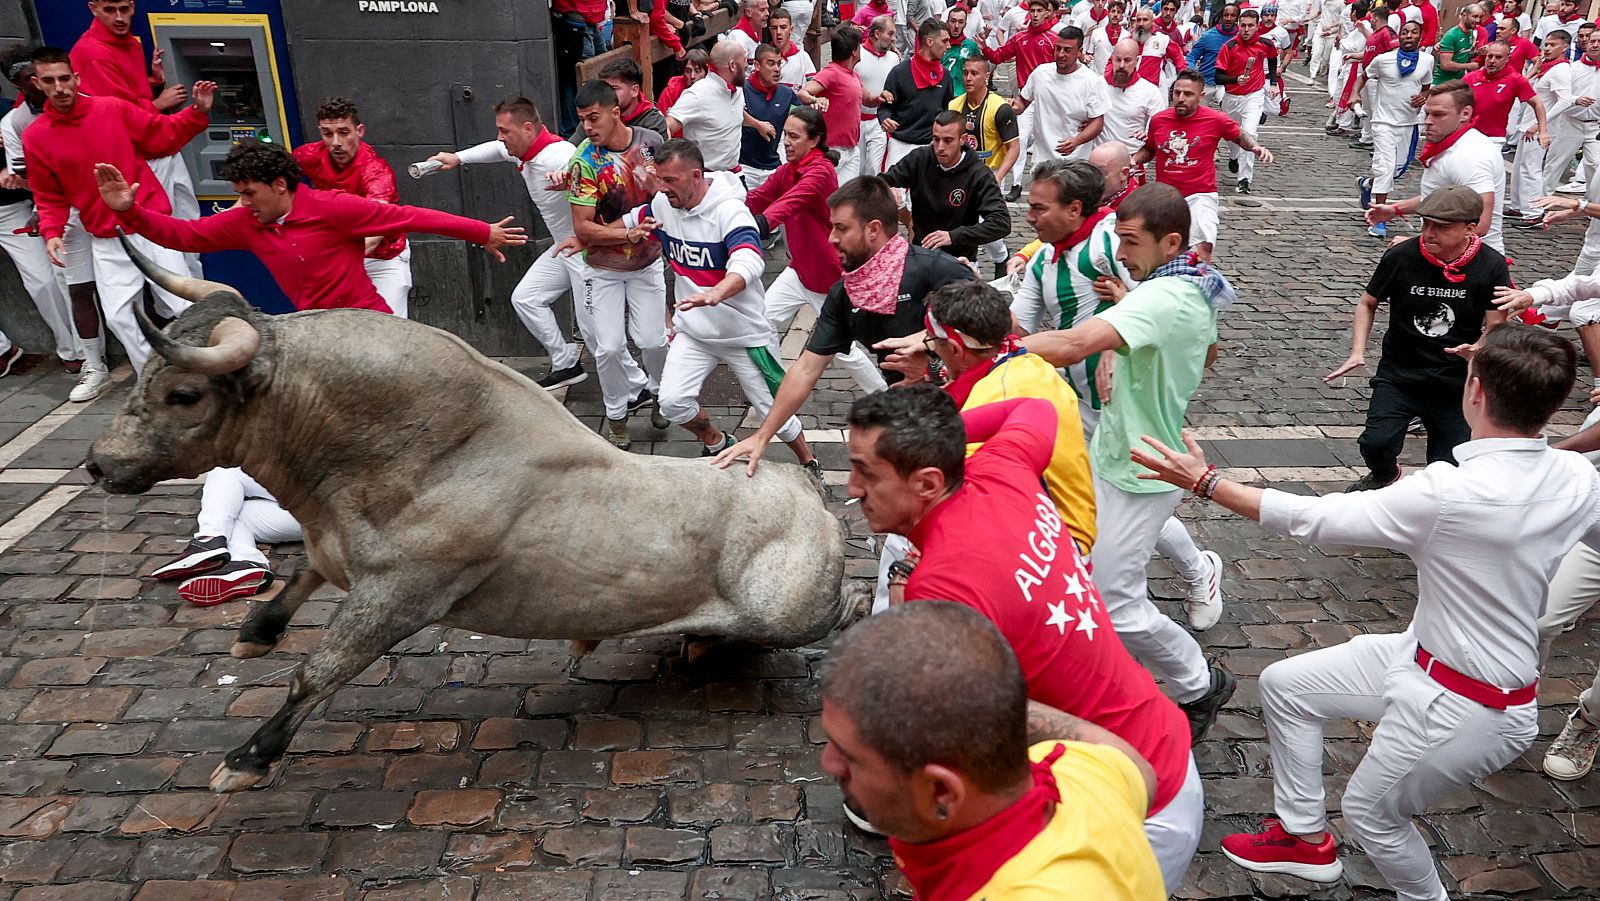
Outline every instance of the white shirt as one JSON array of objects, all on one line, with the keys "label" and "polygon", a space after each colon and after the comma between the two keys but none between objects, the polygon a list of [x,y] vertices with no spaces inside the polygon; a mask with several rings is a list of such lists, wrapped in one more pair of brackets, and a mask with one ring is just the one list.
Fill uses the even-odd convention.
[{"label": "white shirt", "polygon": [[577,147],[563,139],[548,145],[525,164],[508,153],[504,144],[497,140],[493,140],[456,152],[463,166],[475,164],[498,163],[517,163],[529,195],[554,240],[558,242],[574,236],[574,229],[570,205],[565,191],[549,191],[548,175],[555,172],[566,172]]},{"label": "white shirt", "polygon": [[1421,197],[1444,186],[1464,185],[1481,194],[1492,192],[1495,196],[1494,208],[1490,231],[1484,238],[1484,242],[1494,249],[1503,253],[1502,223],[1505,198],[1505,168],[1500,146],[1473,128],[1424,168],[1421,180]]},{"label": "white shirt", "polygon": [[1035,152],[1045,158],[1085,159],[1093,149],[1093,142],[1079,145],[1067,158],[1054,151],[1058,143],[1076,136],[1082,129],[1086,121],[1106,115],[1110,108],[1107,86],[1101,76],[1087,66],[1081,65],[1071,74],[1059,74],[1054,64],[1046,64],[1035,69],[1020,94],[1035,110]]},{"label": "white shirt", "polygon": [[1292,43],[1292,39],[1287,29],[1282,24],[1278,24],[1262,35],[1264,40],[1281,50],[1289,49]]},{"label": "white shirt", "polygon": [[696,143],[703,154],[707,171],[733,171],[739,164],[745,106],[743,90],[731,89],[717,72],[711,72],[686,90],[673,105],[670,116],[682,124],[682,136]]},{"label": "white shirt", "polygon": [[[1586,96],[1600,101],[1600,70],[1593,66],[1587,65],[1581,58],[1565,67],[1570,70],[1571,78],[1570,90],[1573,98]],[[1574,105],[1566,110],[1567,117],[1575,123],[1592,123],[1600,118],[1600,102],[1587,107]],[[4,123],[0,123],[1,131]],[[7,136],[8,148],[10,140]]]},{"label": "white shirt", "polygon": [[1282,25],[1295,27],[1310,20],[1316,12],[1312,0],[1278,0],[1278,22]]},{"label": "white shirt", "polygon": [[1552,14],[1541,17],[1534,31],[1534,39],[1536,43],[1542,44],[1543,40],[1551,31],[1560,30],[1566,31],[1572,39],[1576,40],[1578,30],[1585,21],[1581,16],[1568,23],[1562,23],[1557,15]]},{"label": "white shirt", "polygon": [[41,115],[36,113],[25,102],[9,111],[0,120],[0,139],[4,140],[5,158],[5,168],[15,172],[25,172],[25,162],[23,154],[22,132]]},{"label": "white shirt", "polygon": [[809,54],[801,50],[783,59],[779,77],[779,83],[798,91],[817,70]]},{"label": "white shirt", "polygon": [[1347,7],[1343,0],[1322,0],[1318,22],[1322,29],[1331,31],[1345,22],[1349,21],[1346,12]]},{"label": "white shirt", "polygon": [[1157,86],[1136,76],[1125,90],[1107,82],[1105,89],[1109,104],[1104,120],[1104,126],[1097,144],[1110,140],[1121,140],[1131,152],[1137,152],[1144,142],[1143,135],[1148,129],[1150,118],[1166,106],[1165,97]]},{"label": "white shirt", "polygon": [[[862,82],[863,90],[868,95],[875,96],[883,91],[888,74],[900,61],[899,55],[893,51],[887,51],[881,56],[875,56],[863,48],[859,61],[854,70]],[[877,106],[863,103],[861,107],[862,114],[870,114],[876,112]]]},{"label": "white shirt", "polygon": [[[1559,118],[1580,108],[1573,107],[1573,101],[1577,95],[1575,91],[1575,77],[1579,75],[1577,64],[1565,61],[1559,61],[1543,74],[1530,80],[1544,107],[1552,129]],[[1517,124],[1519,131],[1534,126],[1538,120],[1530,104],[1525,104]]]},{"label": "white shirt", "polygon": [[1310,497],[1266,489],[1261,504],[1261,523],[1266,529],[1307,542],[1390,548],[1413,558],[1418,574],[1418,603],[1409,631],[1436,658],[1458,672],[1505,689],[1521,688],[1537,679],[1539,664],[1537,619],[1544,609],[1549,583],[1563,557],[1578,541],[1600,549],[1600,474],[1579,454],[1551,449],[1544,439],[1495,438],[1470,441],[1454,449],[1459,466],[1437,462],[1389,487],[1375,491]]},{"label": "white shirt", "polygon": [[1371,103],[1370,112],[1374,123],[1394,127],[1409,127],[1420,123],[1422,110],[1411,105],[1411,97],[1428,90],[1432,83],[1433,57],[1428,51],[1419,49],[1416,68],[1409,76],[1402,76],[1399,71],[1398,49],[1386,52],[1376,57],[1366,69]]},{"label": "white shirt", "polygon": [[759,43],[741,30],[735,26],[722,34],[718,41],[732,41],[740,45],[744,50],[747,64],[753,63],[755,53]]}]

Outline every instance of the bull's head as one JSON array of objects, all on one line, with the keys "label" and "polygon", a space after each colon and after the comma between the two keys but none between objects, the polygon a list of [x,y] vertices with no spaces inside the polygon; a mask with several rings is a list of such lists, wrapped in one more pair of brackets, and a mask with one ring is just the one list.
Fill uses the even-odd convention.
[{"label": "bull's head", "polygon": [[149,318],[140,302],[133,305],[139,325],[154,351],[123,411],[90,450],[86,468],[95,481],[112,493],[141,493],[165,479],[195,477],[218,465],[236,465],[241,435],[239,416],[248,400],[266,385],[272,374],[270,355],[261,353],[265,322],[231,286],[170,273],[154,265],[123,239],[125,251],[142,272],[162,288],[195,303],[163,332]]}]

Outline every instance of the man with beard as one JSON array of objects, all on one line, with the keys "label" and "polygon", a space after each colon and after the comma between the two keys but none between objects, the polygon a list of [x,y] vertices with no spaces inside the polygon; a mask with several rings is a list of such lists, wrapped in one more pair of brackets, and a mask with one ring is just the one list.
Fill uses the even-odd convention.
[{"label": "man with beard", "polygon": [[[1254,9],[1247,9],[1240,14],[1238,35],[1225,44],[1217,56],[1215,81],[1224,87],[1222,111],[1238,125],[1242,134],[1253,141],[1261,124],[1266,92],[1265,88],[1268,77],[1277,78],[1277,48],[1259,36],[1260,16]],[[1242,194],[1249,194],[1255,159],[1241,149],[1242,145],[1236,144],[1229,151],[1228,171],[1237,175],[1237,191]]]},{"label": "man with beard", "polygon": [[[716,457],[716,466],[726,468],[739,458],[748,457],[747,472],[753,475],[767,446],[784,422],[801,408],[834,355],[848,351],[856,341],[871,347],[887,339],[914,334],[924,328],[925,298],[930,292],[949,283],[972,279],[972,272],[950,255],[910,244],[898,231],[897,207],[891,188],[881,178],[864,176],[845,184],[829,198],[832,227],[829,240],[839,254],[845,275],[828,294],[806,348],[786,373],[769,412],[757,433],[740,441]],[[888,373],[890,384],[901,381],[899,373]],[[880,362],[889,352],[879,351]]]},{"label": "man with beard", "polygon": [[1165,94],[1179,71],[1187,66],[1186,58],[1179,42],[1155,28],[1155,15],[1149,7],[1141,7],[1132,14],[1132,36],[1141,48],[1138,72],[1140,77],[1158,86]]},{"label": "man with beard", "polygon": [[1131,153],[1143,146],[1151,118],[1166,106],[1161,89],[1138,76],[1139,45],[1129,37],[1116,42],[1111,54],[1110,71],[1107,77],[1109,105],[1104,117],[1104,126],[1100,136],[1103,141],[1117,141],[1123,143]]},{"label": "man with beard", "polygon": [[667,116],[668,134],[681,136],[695,143],[703,154],[708,171],[719,173],[736,172],[739,167],[743,126],[756,122],[746,114],[744,93],[741,89],[745,81],[747,57],[741,44],[731,41],[722,41],[712,48],[707,76],[686,90]]},{"label": "man with beard", "polygon": [[[1565,58],[1569,43],[1566,32],[1557,30],[1546,37],[1541,48],[1539,65],[1531,84],[1546,114],[1538,123],[1542,127],[1548,122],[1566,139],[1567,131],[1563,126],[1566,111],[1573,110],[1579,92],[1573,89],[1581,73]],[[1525,139],[1518,142],[1509,188],[1508,210],[1518,219],[1513,224],[1539,225],[1544,222],[1544,212],[1533,208],[1534,199],[1546,195],[1555,183],[1546,181],[1545,170],[1554,136],[1543,132],[1541,142]],[[1569,140],[1563,140],[1565,153],[1569,159],[1574,151]],[[1560,163],[1564,170],[1566,159]]]},{"label": "man with beard", "polygon": [[1110,102],[1104,79],[1080,61],[1083,34],[1074,26],[1067,26],[1054,37],[1054,65],[1037,69],[1028,83],[1013,101],[1013,107],[1025,112],[1036,107],[1035,156],[1039,160],[1062,159],[1081,159],[1086,157],[1100,137]]},{"label": "man with beard", "polygon": [[919,45],[911,57],[894,68],[885,81],[883,100],[878,106],[877,115],[884,132],[888,135],[887,165],[892,166],[917,147],[926,145],[931,141],[933,118],[946,109],[954,96],[951,77],[942,64],[943,53],[950,47],[949,25],[937,19],[927,19],[918,29]]},{"label": "man with beard", "polygon": [[[1358,179],[1364,209],[1372,202],[1385,203],[1393,186],[1402,152],[1407,160],[1416,145],[1417,125],[1431,79],[1432,55],[1420,48],[1421,24],[1410,21],[1401,27],[1399,48],[1377,56],[1365,69],[1369,93],[1374,147],[1369,176]],[[1371,225],[1368,232],[1376,237],[1386,238],[1386,223]]]},{"label": "man with beard", "polygon": [[[1113,54],[1113,49],[1122,39],[1131,37],[1131,33],[1124,23],[1125,0],[1112,0],[1106,19],[1091,29],[1080,26],[1087,36],[1089,62],[1098,69],[1109,69]],[[1136,52],[1135,56],[1137,61],[1137,42],[1135,42]]]},{"label": "man with beard", "polygon": [[[859,78],[861,91],[859,119],[860,141],[855,167],[842,165],[839,174],[841,184],[858,175],[877,175],[886,168],[887,136],[880,122],[877,112],[888,76],[902,61],[893,49],[895,34],[894,20],[889,15],[870,19],[860,40],[858,61],[854,65],[854,71]],[[832,126],[830,121],[830,139],[837,139]],[[835,64],[841,60],[836,52],[833,57]],[[830,97],[830,111],[835,102]],[[851,158],[843,157],[846,164]]]},{"label": "man with beard", "polygon": [[1578,10],[1578,3],[1574,0],[1558,0],[1546,7],[1548,13],[1540,19],[1534,30],[1534,39],[1542,44],[1544,38],[1554,31],[1566,31],[1571,37],[1584,21]]},{"label": "man with beard", "polygon": [[1482,54],[1476,43],[1477,28],[1485,18],[1484,9],[1476,4],[1467,4],[1460,9],[1458,23],[1447,31],[1440,39],[1435,54],[1434,84],[1464,78],[1466,74],[1482,67],[1482,60],[1474,58]]},{"label": "man with beard", "polygon": [[1214,102],[1221,103],[1222,86],[1215,81],[1215,69],[1217,56],[1223,46],[1237,34],[1240,11],[1238,4],[1229,2],[1223,6],[1216,25],[1196,39],[1187,56],[1187,65],[1202,76],[1208,98]]}]

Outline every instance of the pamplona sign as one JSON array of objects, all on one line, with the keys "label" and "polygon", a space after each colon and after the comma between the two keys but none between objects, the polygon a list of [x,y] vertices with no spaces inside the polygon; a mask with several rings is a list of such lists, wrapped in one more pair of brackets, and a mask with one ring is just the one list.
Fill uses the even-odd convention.
[{"label": "pamplona sign", "polygon": [[384,13],[419,14],[439,14],[438,3],[433,0],[358,0],[358,8],[359,12]]}]

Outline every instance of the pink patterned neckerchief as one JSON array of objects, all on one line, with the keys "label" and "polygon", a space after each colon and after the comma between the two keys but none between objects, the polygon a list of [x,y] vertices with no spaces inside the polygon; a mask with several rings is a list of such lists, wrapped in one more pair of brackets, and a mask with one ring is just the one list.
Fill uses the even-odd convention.
[{"label": "pink patterned neckerchief", "polygon": [[852,306],[863,311],[887,315],[893,314],[896,308],[900,283],[909,249],[909,243],[902,235],[896,235],[858,268],[844,273],[844,283],[848,299]]}]

